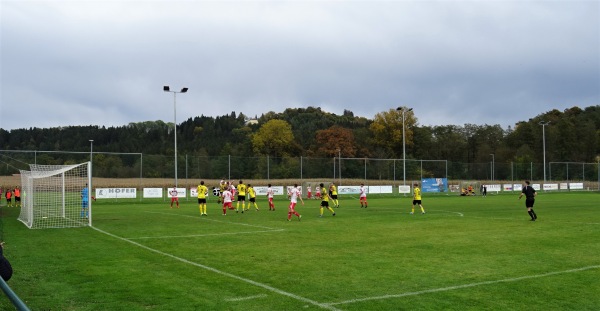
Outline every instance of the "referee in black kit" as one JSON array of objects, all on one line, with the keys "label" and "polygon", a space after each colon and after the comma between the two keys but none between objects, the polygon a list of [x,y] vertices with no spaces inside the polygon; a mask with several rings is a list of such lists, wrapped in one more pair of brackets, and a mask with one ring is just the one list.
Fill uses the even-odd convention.
[{"label": "referee in black kit", "polygon": [[534,188],[530,186],[530,182],[525,180],[525,184],[519,197],[519,201],[524,194],[526,198],[525,202],[528,213],[531,217],[531,221],[535,221],[537,218],[537,216],[533,209],[535,198],[537,194]]}]

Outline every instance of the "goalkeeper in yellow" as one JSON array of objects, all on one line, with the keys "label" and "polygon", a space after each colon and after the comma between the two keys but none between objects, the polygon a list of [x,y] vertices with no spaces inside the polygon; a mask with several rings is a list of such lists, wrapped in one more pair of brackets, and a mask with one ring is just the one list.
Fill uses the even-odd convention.
[{"label": "goalkeeper in yellow", "polygon": [[199,208],[201,216],[207,216],[206,203],[206,197],[208,192],[208,188],[204,185],[204,181],[201,181],[197,188],[197,192]]},{"label": "goalkeeper in yellow", "polygon": [[414,183],[413,194],[412,210],[410,213],[410,214],[414,214],[415,206],[418,205],[420,207],[422,214],[425,214],[425,212],[424,208],[422,204],[421,190],[418,183]]},{"label": "goalkeeper in yellow", "polygon": [[249,196],[248,211],[250,208],[250,204],[253,204],[257,212],[259,209],[259,208],[256,202],[256,193],[254,189],[251,184],[248,184],[247,191]]}]

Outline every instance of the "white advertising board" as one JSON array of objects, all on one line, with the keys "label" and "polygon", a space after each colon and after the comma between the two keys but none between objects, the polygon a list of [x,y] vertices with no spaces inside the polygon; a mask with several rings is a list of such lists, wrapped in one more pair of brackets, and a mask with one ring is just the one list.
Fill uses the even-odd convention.
[{"label": "white advertising board", "polygon": [[[177,192],[177,197],[180,198],[185,198],[186,196],[186,188],[176,188]],[[171,192],[173,188],[168,188],[167,191],[167,196],[168,198],[172,198]]]},{"label": "white advertising board", "polygon": [[583,190],[584,188],[584,187],[583,183],[570,183],[569,186],[570,189],[573,190]]},{"label": "white advertising board", "polygon": [[95,194],[96,199],[121,198],[136,198],[137,192],[136,193],[136,188],[96,188],[95,190],[96,194],[96,196]]},{"label": "white advertising board", "polygon": [[161,188],[144,188],[143,191],[143,198],[162,198],[163,196],[163,189]]},{"label": "white advertising board", "polygon": [[402,186],[398,186],[398,192],[402,194],[410,194],[411,192],[411,187],[407,185],[400,185]]},{"label": "white advertising board", "polygon": [[[256,189],[255,190],[257,197],[260,196],[266,196],[268,187],[262,186],[257,186],[252,188]],[[284,192],[284,187],[282,186],[272,186],[271,188],[273,189],[274,195],[287,195],[287,192]]]},{"label": "white advertising board", "polygon": [[360,192],[360,186],[338,186],[338,194],[359,194]]},{"label": "white advertising board", "polygon": [[[558,184],[554,183],[552,184],[543,184],[543,190],[545,191],[549,191],[558,190]],[[535,186],[534,188],[535,190],[539,190],[540,189],[535,189]]]},{"label": "white advertising board", "polygon": [[499,184],[490,184],[488,185],[487,186],[487,192],[500,192],[502,188],[503,187]]}]

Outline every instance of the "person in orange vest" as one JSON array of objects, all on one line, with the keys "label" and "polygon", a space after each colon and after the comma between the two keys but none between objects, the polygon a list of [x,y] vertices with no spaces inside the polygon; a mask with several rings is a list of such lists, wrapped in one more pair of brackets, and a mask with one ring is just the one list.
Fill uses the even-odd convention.
[{"label": "person in orange vest", "polygon": [[5,195],[7,204],[7,207],[10,207],[12,204],[12,190],[11,190],[8,188],[7,187]]},{"label": "person in orange vest", "polygon": [[15,203],[15,207],[20,207],[21,205],[21,198],[19,186],[16,186],[16,188],[14,190]]}]

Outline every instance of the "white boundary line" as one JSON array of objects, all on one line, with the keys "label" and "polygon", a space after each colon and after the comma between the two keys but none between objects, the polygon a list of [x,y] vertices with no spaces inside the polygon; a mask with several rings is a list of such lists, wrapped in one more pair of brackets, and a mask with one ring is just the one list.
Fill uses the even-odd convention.
[{"label": "white boundary line", "polygon": [[430,210],[436,212],[436,211],[439,212],[443,212],[452,214],[456,214],[461,217],[464,217],[464,214],[461,212],[448,211],[444,210]]},{"label": "white boundary line", "polygon": [[174,255],[157,250],[128,239],[115,235],[92,226],[91,228],[99,232],[125,242],[127,242],[139,247],[158,254],[174,259],[178,261],[210,271],[223,276],[247,283],[267,290],[271,292],[292,298],[318,307],[323,309],[335,311],[342,311],[329,304],[325,304],[281,290],[265,284],[248,279],[229,273],[211,267],[187,260],[183,258],[175,256]]},{"label": "white boundary line", "polygon": [[497,280],[480,282],[446,287],[405,293],[372,297],[361,298],[338,302],[324,304],[330,306],[375,300],[382,300],[392,298],[398,298],[410,296],[415,296],[424,294],[441,292],[486,285],[501,283],[514,282],[529,279],[540,278],[562,274],[571,273],[594,269],[599,269],[600,265],[594,265],[585,267],[560,271],[550,272],[542,274]]}]

